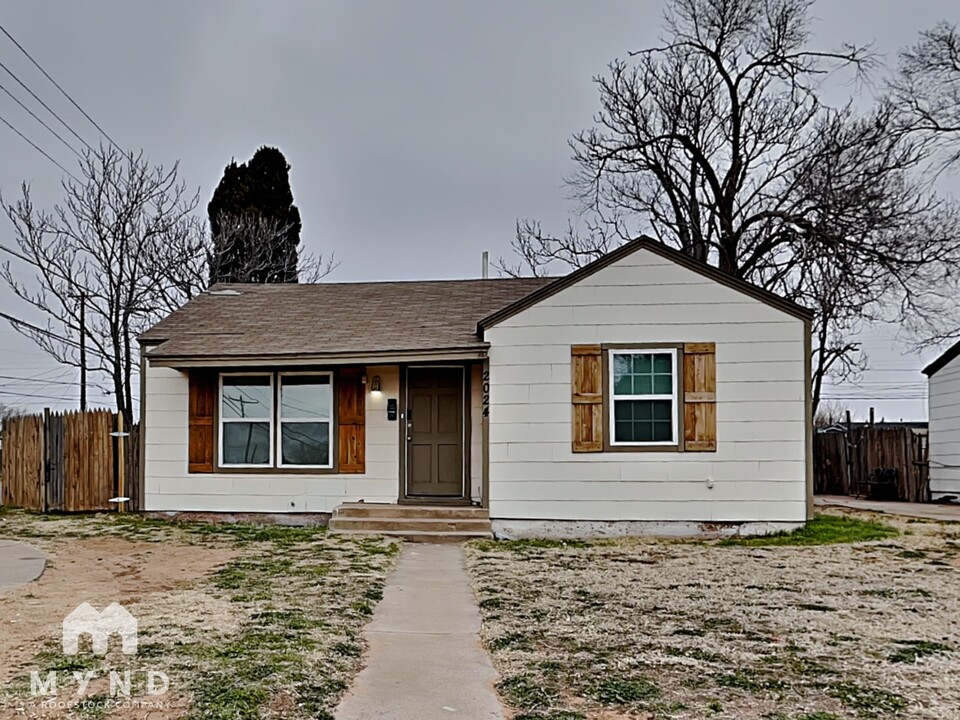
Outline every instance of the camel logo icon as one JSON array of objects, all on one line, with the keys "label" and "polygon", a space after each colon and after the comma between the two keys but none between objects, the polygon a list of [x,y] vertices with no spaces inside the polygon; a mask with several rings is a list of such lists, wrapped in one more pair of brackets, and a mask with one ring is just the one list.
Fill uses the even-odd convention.
[{"label": "camel logo icon", "polygon": [[79,640],[82,635],[91,635],[93,654],[102,656],[107,654],[109,636],[118,635],[121,639],[122,653],[129,655],[137,654],[138,620],[117,602],[112,603],[101,612],[85,601],[68,615],[62,622],[62,648],[65,655],[77,655],[79,651]]}]

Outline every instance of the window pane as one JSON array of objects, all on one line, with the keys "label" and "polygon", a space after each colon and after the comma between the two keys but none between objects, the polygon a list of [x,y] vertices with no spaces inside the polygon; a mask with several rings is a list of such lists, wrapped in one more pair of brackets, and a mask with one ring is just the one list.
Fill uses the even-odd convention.
[{"label": "window pane", "polygon": [[655,421],[653,424],[653,441],[664,442],[672,440],[672,427],[669,421],[665,422]]},{"label": "window pane", "polygon": [[653,376],[653,394],[664,394],[668,395],[673,393],[672,379],[671,375],[658,375]]},{"label": "window pane", "polygon": [[651,363],[649,355],[633,355],[633,372],[637,374],[646,374],[650,372]]},{"label": "window pane", "polygon": [[328,465],[330,456],[329,447],[329,423],[310,423],[286,422],[281,425],[281,442],[282,464],[289,465]]},{"label": "window pane", "polygon": [[317,418],[326,419],[330,418],[331,402],[331,393],[330,378],[326,376],[282,376],[281,381],[281,417],[298,418]]},{"label": "window pane", "polygon": [[619,442],[668,442],[673,440],[672,421],[672,400],[616,400],[614,404],[614,441]]},{"label": "window pane", "polygon": [[236,464],[267,465],[270,461],[270,439],[269,422],[234,422],[223,424],[223,463],[229,465]]},{"label": "window pane", "polygon": [[614,390],[615,394],[632,394],[631,372],[632,368],[631,355],[613,354],[614,376]]},{"label": "window pane", "polygon": [[671,372],[671,356],[664,354],[657,354],[653,356],[654,360],[653,365],[654,372],[663,374],[664,373],[669,375]]},{"label": "window pane", "polygon": [[633,394],[638,395],[647,395],[652,393],[652,378],[648,373],[643,375],[633,375]]},{"label": "window pane", "polygon": [[271,414],[271,395],[270,378],[266,376],[224,376],[222,380],[221,414],[225,418],[269,418]]}]

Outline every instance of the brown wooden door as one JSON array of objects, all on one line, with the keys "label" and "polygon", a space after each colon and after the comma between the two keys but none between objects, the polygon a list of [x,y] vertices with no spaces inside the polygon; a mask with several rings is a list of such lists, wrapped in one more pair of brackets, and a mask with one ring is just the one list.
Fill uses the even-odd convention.
[{"label": "brown wooden door", "polygon": [[418,497],[464,497],[464,372],[461,367],[408,368],[407,445],[407,495]]}]

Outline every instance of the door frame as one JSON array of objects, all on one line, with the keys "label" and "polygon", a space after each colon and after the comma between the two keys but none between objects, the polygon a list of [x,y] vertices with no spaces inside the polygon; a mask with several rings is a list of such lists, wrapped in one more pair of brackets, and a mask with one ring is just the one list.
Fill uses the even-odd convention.
[{"label": "door frame", "polygon": [[[398,437],[400,450],[399,455],[399,479],[398,502],[402,504],[443,505],[471,505],[471,479],[470,475],[471,453],[471,385],[471,365],[467,363],[413,363],[400,365],[400,399]],[[442,369],[460,369],[462,381],[462,458],[463,462],[461,492],[459,496],[433,496],[413,495],[407,494],[408,465],[407,418],[409,385],[408,376],[411,369],[418,370],[431,368]]]}]

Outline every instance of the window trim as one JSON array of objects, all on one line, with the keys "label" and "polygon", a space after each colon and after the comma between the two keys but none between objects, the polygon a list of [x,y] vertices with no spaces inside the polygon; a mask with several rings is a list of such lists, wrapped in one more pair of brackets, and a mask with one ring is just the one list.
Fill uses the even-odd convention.
[{"label": "window trim", "polygon": [[[334,466],[335,443],[334,438],[335,429],[334,425],[335,421],[334,410],[335,399],[334,392],[334,379],[332,371],[276,371],[276,424],[277,430],[275,435],[276,455],[276,461],[273,467],[281,469],[331,470]],[[316,418],[289,418],[285,421],[290,423],[319,422],[326,422],[328,426],[328,463],[311,465],[307,464],[287,464],[283,462],[282,445],[282,430],[285,420],[282,415],[282,402],[283,378],[289,376],[301,376],[314,377],[325,376],[329,379],[330,397],[327,420]]]},{"label": "window trim", "polygon": [[[605,344],[601,346],[603,362],[604,381],[603,402],[606,432],[604,434],[604,451],[663,452],[677,452],[683,449],[683,425],[682,381],[683,345],[675,343],[654,343],[648,344],[639,343],[635,344]],[[635,355],[638,354],[666,354],[672,358],[672,395],[619,396],[620,399],[670,399],[672,403],[672,441],[633,442],[615,441],[615,402],[613,360],[613,355]]]},{"label": "window trim", "polygon": [[[276,398],[274,376],[273,372],[254,371],[250,372],[234,371],[218,373],[217,420],[217,438],[218,450],[217,455],[218,467],[226,469],[253,469],[262,470],[275,468],[274,445],[272,440],[274,436],[274,418],[276,411]],[[223,455],[224,449],[223,435],[224,423],[240,423],[263,422],[264,418],[225,418],[223,411],[223,389],[225,377],[268,377],[271,403],[267,420],[269,424],[269,435],[270,441],[268,445],[270,455],[268,463],[263,464],[237,463],[225,463]]]}]

